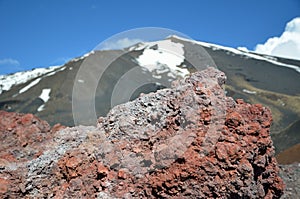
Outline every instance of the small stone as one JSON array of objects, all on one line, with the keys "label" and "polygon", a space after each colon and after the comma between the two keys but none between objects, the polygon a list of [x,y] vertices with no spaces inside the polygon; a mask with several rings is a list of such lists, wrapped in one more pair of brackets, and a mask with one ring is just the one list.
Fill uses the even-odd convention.
[{"label": "small stone", "polygon": [[105,167],[102,163],[98,163],[97,170],[98,173],[104,176],[107,176],[108,172],[109,172],[107,167]]},{"label": "small stone", "polygon": [[121,179],[126,179],[127,178],[126,171],[122,169],[118,171],[118,178]]},{"label": "small stone", "polygon": [[10,183],[9,182],[9,181],[2,178],[0,178],[0,194],[4,194],[8,191],[8,187]]}]

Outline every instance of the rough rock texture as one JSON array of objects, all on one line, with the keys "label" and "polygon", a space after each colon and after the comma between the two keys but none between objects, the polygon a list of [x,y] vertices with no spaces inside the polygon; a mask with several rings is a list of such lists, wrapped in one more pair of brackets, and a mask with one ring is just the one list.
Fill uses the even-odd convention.
[{"label": "rough rock texture", "polygon": [[[1,139],[0,197],[4,198],[9,196],[19,198],[23,197],[76,198],[265,198],[279,198],[283,193],[284,185],[278,174],[279,170],[274,155],[274,150],[269,133],[269,129],[271,122],[271,115],[268,109],[259,105],[251,105],[240,100],[236,102],[225,96],[222,86],[226,79],[222,72],[210,68],[204,71],[196,73],[184,80],[174,82],[172,89],[166,89],[140,97],[136,100],[113,108],[105,118],[100,118],[96,127],[90,127],[80,126],[72,128],[65,128],[58,131],[51,131],[48,125],[32,116],[27,125],[20,122],[25,127],[23,132],[17,131],[18,127],[14,126],[7,128],[6,116],[1,118]],[[37,141],[41,148],[38,152],[33,141]],[[20,114],[17,122],[29,116]],[[17,141],[18,154],[14,152],[14,146]],[[20,154],[26,157],[19,158]]]},{"label": "rough rock texture", "polygon": [[51,129],[47,122],[43,121],[31,114],[27,114],[11,113],[3,111],[0,111],[0,198],[4,198],[8,196],[19,197],[23,194],[16,193],[25,191],[22,181],[25,176],[22,171],[26,172],[24,168],[28,162],[36,159],[44,153],[47,147],[46,147],[51,141],[55,133],[59,130],[65,128],[65,127],[58,124]]},{"label": "rough rock texture", "polygon": [[[45,149],[45,145],[48,143],[49,139],[52,139],[54,133],[64,127],[58,124],[51,129],[47,122],[43,121],[31,114],[27,114],[11,113],[3,111],[0,111],[0,138],[1,142],[0,151],[0,166],[3,166],[4,163],[8,161],[11,163],[17,163],[26,162],[34,159],[41,155]],[[15,164],[9,164],[12,166]]]}]

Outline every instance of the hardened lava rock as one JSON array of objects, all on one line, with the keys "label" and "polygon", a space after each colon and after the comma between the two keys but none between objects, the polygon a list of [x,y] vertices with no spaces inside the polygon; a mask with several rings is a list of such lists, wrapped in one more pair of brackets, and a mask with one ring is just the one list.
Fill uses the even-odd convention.
[{"label": "hardened lava rock", "polygon": [[[258,104],[252,105],[240,100],[234,101],[231,97],[226,97],[222,88],[226,78],[223,73],[213,68],[209,68],[203,71],[195,73],[185,79],[174,82],[172,87],[142,96],[135,100],[115,107],[109,112],[107,116],[99,119],[96,127],[90,126],[80,126],[51,131],[48,125],[34,117],[28,119],[26,127],[20,120],[20,125],[24,125],[24,130],[16,130],[19,123],[8,128],[5,121],[7,116],[1,117],[0,122],[1,135],[0,184],[0,197],[25,198],[174,198],[280,198],[283,193],[284,185],[278,174],[279,170],[274,155],[274,150],[269,131],[272,120],[270,110]],[[15,142],[20,145],[15,151]],[[1,112],[2,115],[14,114]]]}]

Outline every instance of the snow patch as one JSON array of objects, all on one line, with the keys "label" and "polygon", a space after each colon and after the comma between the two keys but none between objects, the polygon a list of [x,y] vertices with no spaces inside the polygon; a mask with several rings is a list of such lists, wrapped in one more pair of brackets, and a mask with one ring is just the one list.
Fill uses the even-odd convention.
[{"label": "snow patch", "polygon": [[201,45],[205,47],[210,48],[214,50],[223,50],[227,51],[250,58],[266,61],[279,66],[283,66],[289,68],[290,68],[300,73],[300,67],[299,67],[295,65],[287,64],[280,62],[273,58],[269,59],[271,58],[268,56],[264,57],[263,55],[259,55],[253,54],[250,52],[245,52],[243,49],[242,51],[234,48],[221,46],[221,45],[212,44],[204,42],[186,39],[187,38],[182,38],[175,35],[176,36],[171,36],[173,37],[183,41],[186,41],[192,43]]},{"label": "snow patch", "polygon": [[80,57],[72,59],[71,61],[70,59],[70,62],[74,62],[85,59],[87,57],[95,53],[95,51],[90,51],[92,52],[87,53]]},{"label": "snow patch", "polygon": [[[140,66],[152,73],[160,74],[168,72],[171,73],[169,76],[179,76],[183,77],[189,74],[189,72],[186,68],[182,68],[178,67],[184,62],[184,48],[183,50],[184,45],[179,43],[172,42],[172,41],[168,39],[161,41],[153,42],[141,43],[132,50],[140,50],[144,49],[143,54],[139,56],[136,60]],[[158,79],[162,76],[158,75],[154,75],[153,77]]]},{"label": "snow patch", "polygon": [[238,47],[237,49],[241,51],[248,52],[250,51],[245,47]]},{"label": "snow patch", "polygon": [[45,106],[45,104],[42,104],[42,105],[38,107],[37,111],[40,112],[44,110]]},{"label": "snow patch", "polygon": [[66,67],[62,67],[61,69],[54,71],[45,75],[46,76],[51,76],[57,73],[58,72],[62,71],[66,69]]},{"label": "snow patch", "polygon": [[47,103],[50,98],[50,95],[51,89],[47,88],[48,89],[43,89],[42,92],[39,97],[41,99],[44,101],[44,105],[43,103],[42,105],[38,107],[37,111],[39,112],[43,111],[45,107],[45,103]]},{"label": "snow patch", "polygon": [[48,68],[39,68],[31,70],[32,71],[18,72],[13,74],[5,75],[0,75],[0,94],[4,91],[6,91],[10,90],[13,86],[19,85],[27,82],[38,77],[48,73],[54,72],[57,68],[61,67],[62,66],[52,66]]},{"label": "snow patch", "polygon": [[31,82],[31,83],[24,87],[20,90],[19,89],[19,94],[23,93],[30,89],[30,88],[34,86],[40,82],[41,78],[39,78],[35,80]]},{"label": "snow patch", "polygon": [[46,103],[50,98],[50,95],[51,89],[49,88],[45,89],[43,89],[41,95],[38,97],[41,99]]},{"label": "snow patch", "polygon": [[146,47],[146,43],[144,42],[139,42],[141,43],[136,43],[138,44],[134,45],[128,49],[128,51],[132,51],[135,50],[136,51],[144,49]]},{"label": "snow patch", "polygon": [[256,91],[252,91],[245,89],[241,90],[245,93],[250,94],[256,94],[257,92]]}]

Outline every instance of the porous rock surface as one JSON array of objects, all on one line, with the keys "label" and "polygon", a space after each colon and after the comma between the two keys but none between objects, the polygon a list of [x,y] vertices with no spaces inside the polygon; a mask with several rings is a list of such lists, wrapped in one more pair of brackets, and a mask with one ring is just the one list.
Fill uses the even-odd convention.
[{"label": "porous rock surface", "polygon": [[224,91],[221,87],[224,83],[226,78],[223,73],[213,68],[196,73],[185,79],[173,83],[172,88],[160,90],[155,93],[144,95],[133,101],[117,106],[110,111],[107,117],[99,118],[97,126],[79,126],[71,128],[65,128],[58,125],[51,129],[47,123],[31,115],[0,112],[0,129],[1,133],[0,158],[0,198],[10,197],[15,198],[168,198],[279,198],[283,193],[284,185],[278,174],[279,170],[274,155],[274,150],[270,136],[269,129],[272,120],[269,109],[258,105],[251,105],[240,100],[236,101],[224,95]]}]

